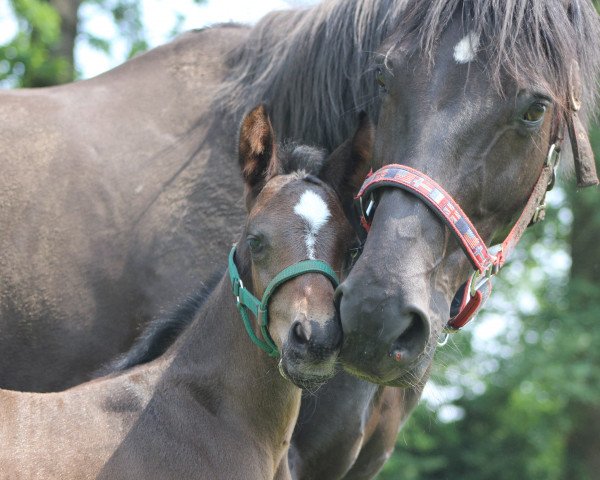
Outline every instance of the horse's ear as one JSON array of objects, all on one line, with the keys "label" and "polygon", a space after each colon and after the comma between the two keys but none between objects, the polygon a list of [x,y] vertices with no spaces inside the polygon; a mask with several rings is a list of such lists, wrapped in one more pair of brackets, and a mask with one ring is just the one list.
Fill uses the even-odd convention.
[{"label": "horse's ear", "polygon": [[269,178],[277,174],[279,170],[279,165],[276,153],[275,136],[265,104],[260,104],[245,116],[242,122],[239,138],[239,161],[246,189],[246,204],[250,205],[252,201],[260,192]]},{"label": "horse's ear", "polygon": [[360,188],[370,169],[374,137],[374,128],[366,113],[361,112],[359,119],[359,125],[353,137],[342,144],[329,156],[319,176],[323,180],[334,188],[343,202],[351,201]]}]

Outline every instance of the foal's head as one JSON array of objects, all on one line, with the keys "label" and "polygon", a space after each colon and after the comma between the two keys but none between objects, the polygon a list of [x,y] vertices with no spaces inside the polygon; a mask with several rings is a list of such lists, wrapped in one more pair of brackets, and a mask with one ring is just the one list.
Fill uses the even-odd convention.
[{"label": "foal's head", "polygon": [[[352,195],[364,177],[371,145],[371,129],[365,120],[354,137],[328,157],[320,150],[305,146],[276,144],[273,129],[263,105],[257,107],[246,116],[242,123],[239,142],[239,157],[246,190],[247,221],[236,251],[236,262],[244,284],[257,298],[261,298],[269,282],[285,268],[305,260],[322,260],[331,266],[338,276],[343,276],[349,252],[358,241],[344,214],[343,205],[352,200]],[[285,282],[277,289],[269,302],[268,311],[268,331],[281,356],[280,372],[300,386],[322,382],[333,375],[335,363],[342,339],[342,332],[339,318],[333,302],[334,286],[328,278],[318,273],[306,273]]]}]

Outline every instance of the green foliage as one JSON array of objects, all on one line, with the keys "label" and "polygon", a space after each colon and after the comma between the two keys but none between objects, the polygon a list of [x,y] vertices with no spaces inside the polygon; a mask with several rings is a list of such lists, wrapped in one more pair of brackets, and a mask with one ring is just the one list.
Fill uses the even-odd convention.
[{"label": "green foliage", "polygon": [[17,18],[19,30],[11,41],[0,47],[0,81],[7,80],[20,86],[29,87],[44,86],[69,81],[72,77],[68,60],[54,54],[60,40],[60,24],[61,20],[56,10],[43,0],[11,0],[11,5]]},{"label": "green foliage", "polygon": [[[68,17],[75,19],[81,6],[95,6],[99,13],[108,14],[112,20],[118,33],[118,39],[126,43],[126,58],[130,58],[148,49],[148,44],[139,0],[10,0],[10,5],[18,23],[18,31],[13,38],[4,45],[0,45],[0,85],[15,87],[39,87],[65,83],[77,78],[78,74],[73,62],[73,53],[76,38],[82,42],[86,42],[92,47],[110,56],[115,38],[97,35],[84,30],[76,20],[73,26]],[[179,16],[171,34],[175,35],[181,31],[183,17]],[[194,0],[194,3],[202,3],[206,0]],[[57,7],[63,8],[60,15],[57,11]]]},{"label": "green foliage", "polygon": [[[127,43],[127,58],[130,58],[148,49],[148,44],[145,37],[145,33],[141,15],[140,4],[138,0],[85,0],[85,3],[98,6],[104,12],[109,13],[121,37],[125,39]],[[108,54],[111,54],[111,39],[99,37],[87,32],[82,32],[81,37],[91,44],[90,45]]]}]

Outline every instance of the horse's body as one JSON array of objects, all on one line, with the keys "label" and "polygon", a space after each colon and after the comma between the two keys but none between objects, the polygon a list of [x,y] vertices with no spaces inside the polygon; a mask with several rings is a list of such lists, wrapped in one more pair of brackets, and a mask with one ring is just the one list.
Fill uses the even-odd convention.
[{"label": "horse's body", "polygon": [[[0,476],[4,479],[92,478],[109,479],[143,478],[230,479],[290,479],[287,452],[300,406],[301,390],[291,382],[316,386],[333,374],[335,359],[341,345],[341,333],[333,302],[334,287],[328,279],[312,270],[308,275],[295,275],[276,288],[268,304],[268,332],[279,353],[273,358],[250,342],[227,274],[223,277],[174,344],[159,359],[124,372],[85,383],[64,392],[28,393],[0,390]],[[352,236],[338,197],[335,176],[345,177],[345,165],[331,173],[332,161],[321,170],[323,178],[284,166],[264,133],[265,119],[261,110],[254,110],[244,123],[241,144],[256,150],[241,156],[246,185],[249,216],[233,257],[244,287],[260,295],[279,271],[315,256],[329,262],[334,270],[342,271]],[[311,224],[312,242],[308,251],[304,235],[296,235],[318,216],[319,208],[322,213],[318,228]],[[265,246],[259,249],[251,239],[264,238]],[[258,321],[252,321],[250,329],[258,331]],[[361,164],[347,160],[344,165]],[[312,199],[308,208],[305,198]]]},{"label": "horse's body", "polygon": [[[379,386],[366,382],[341,371],[317,391],[303,394],[300,413],[292,438],[289,454],[291,472],[294,479],[301,480],[322,479],[372,479],[382,467],[393,451],[399,429],[415,407],[421,392],[418,388],[398,388]],[[162,355],[192,322],[208,291],[201,291],[192,296],[171,314],[153,321],[136,341],[129,351],[102,368],[96,375],[100,376],[126,371],[154,360]]]},{"label": "horse's body", "polygon": [[[288,471],[285,456],[300,403],[300,390],[281,377],[274,361],[253,345],[246,336],[228,284],[225,278],[181,341],[177,351],[151,363],[116,376],[90,381],[66,391],[43,394],[1,391],[0,428],[0,476],[3,480],[64,479],[156,479],[173,478],[221,479],[274,478],[276,470]],[[236,328],[242,335],[229,335]]]},{"label": "horse's body", "polygon": [[[309,10],[271,14],[252,29],[221,27],[189,35],[92,81],[34,92],[10,92],[2,95],[5,123],[4,170],[0,198],[3,232],[0,254],[0,294],[2,323],[0,383],[16,388],[45,390],[72,384],[129,343],[137,326],[158,313],[165,300],[184,295],[211,276],[211,267],[223,259],[234,234],[221,226],[221,219],[242,219],[241,188],[237,172],[221,162],[234,150],[227,137],[248,107],[263,99],[274,105],[274,124],[283,135],[331,148],[349,135],[358,109],[365,108],[375,119],[383,102],[369,70],[373,56],[380,59],[382,70],[393,77],[382,82],[394,95],[384,95],[386,110],[378,120],[377,165],[402,161],[427,171],[441,181],[447,171],[460,171],[448,186],[452,194],[469,192],[468,205],[475,205],[485,189],[469,175],[501,155],[491,155],[473,138],[489,138],[498,122],[492,102],[514,103],[514,97],[486,97],[481,88],[473,96],[467,86],[493,87],[476,62],[470,63],[464,45],[459,52],[464,69],[444,71],[459,41],[461,19],[452,15],[463,3],[410,0],[331,0]],[[428,210],[417,200],[406,202],[406,193],[386,191],[357,268],[343,287],[342,310],[347,342],[343,353],[345,365],[360,376],[384,383],[422,386],[452,296],[469,266],[440,222],[426,216]],[[486,237],[508,225],[507,217],[516,214],[546,153],[533,146],[529,151],[535,162],[508,150],[497,166],[511,158],[511,169],[491,177],[501,188],[520,178],[518,195],[495,195],[513,200],[512,205],[489,205],[496,217],[483,221]],[[595,32],[588,2],[576,1],[571,12],[577,26],[561,31],[563,51],[576,45],[588,100],[596,56],[579,40]],[[408,299],[406,288],[419,305],[403,318],[424,320],[416,327],[393,325],[398,315],[374,311],[382,293],[401,310]],[[81,164],[99,166],[88,175],[113,180],[121,187],[82,187],[82,198],[69,200],[69,193],[81,183]],[[27,170],[32,154],[38,154],[42,165],[67,165],[61,178],[41,178],[37,167]],[[418,27],[443,16],[450,20],[437,32],[427,27],[401,32],[405,7]],[[547,2],[506,2],[516,15],[533,6],[538,14]],[[424,58],[417,56],[421,33],[434,35],[421,46],[442,46],[446,58],[429,48]],[[38,107],[62,95],[71,99],[60,109],[38,113]],[[471,125],[477,112],[476,126],[486,125],[489,131],[447,128],[451,119]],[[548,13],[555,21],[569,2],[554,0]],[[408,44],[382,43],[393,34],[405,34]],[[548,141],[550,125],[548,121],[532,144]],[[31,151],[37,122],[43,152]],[[406,331],[415,342],[395,347],[392,338],[401,338]],[[402,363],[390,358],[390,351],[402,353],[404,346],[410,351]],[[416,238],[420,247],[411,254],[400,245]],[[491,33],[507,17],[490,15]],[[437,41],[449,24],[452,45]],[[399,103],[401,91],[395,76],[410,84]],[[209,108],[222,111],[215,121],[207,121]],[[505,3],[480,0],[481,10]],[[402,67],[406,45],[411,53],[410,65]],[[532,168],[519,178],[518,162]],[[382,326],[386,325],[385,342],[377,342]],[[524,43],[509,42],[512,55]],[[475,83],[465,84],[466,74],[472,70]],[[545,71],[548,61],[528,66]],[[509,83],[508,93],[513,96],[518,86]],[[361,340],[370,339],[366,356]],[[397,236],[406,231],[409,238],[402,241]],[[85,143],[72,133],[80,131]],[[349,306],[350,297],[360,305]],[[436,321],[429,322],[431,308]]]},{"label": "horse's body", "polygon": [[3,174],[0,183],[0,317],[3,334],[0,338],[0,387],[39,391],[57,390],[76,384],[116,354],[125,351],[142,325],[207,280],[224,258],[243,216],[239,172],[229,162],[235,151],[230,135],[248,109],[265,100],[274,108],[272,120],[281,136],[333,149],[352,134],[361,108],[373,118],[378,106],[378,88],[368,72],[373,52],[397,22],[404,3],[392,0],[331,0],[311,9],[273,13],[252,29],[233,26],[221,26],[187,34],[94,79],[47,89],[0,92],[0,112]]},{"label": "horse's body", "polygon": [[[34,391],[58,390],[80,383],[98,367],[126,349],[145,323],[213,278],[215,270],[220,269],[243,215],[242,186],[237,169],[228,163],[235,146],[229,136],[248,107],[265,98],[276,108],[274,123],[288,137],[303,139],[332,148],[352,132],[359,109],[376,110],[378,92],[371,78],[363,73],[371,61],[370,55],[392,25],[400,7],[375,3],[363,10],[361,2],[336,1],[312,11],[271,14],[249,41],[250,28],[223,26],[187,34],[97,78],[50,89],[1,92],[3,167],[10,175],[2,176],[0,222],[9,234],[0,236],[0,316],[3,334],[0,339],[0,387]],[[383,465],[382,453],[354,458],[370,438],[365,432],[372,414],[371,389],[356,381],[360,394],[346,383],[342,398],[361,397],[364,402],[349,402],[352,429],[344,419],[321,414],[329,423],[308,422],[303,430],[301,453],[306,446],[314,470],[303,470],[317,479],[324,468],[346,473],[356,464]],[[327,52],[317,34],[312,39],[309,51],[300,47],[309,31],[318,26],[336,40],[337,49]],[[332,78],[304,75],[303,68],[319,64],[326,66],[345,59],[350,62],[333,70],[338,74]],[[252,73],[252,65],[272,62],[263,69],[271,74],[261,86]],[[335,428],[338,448],[324,450],[319,460],[313,445],[328,443]],[[272,42],[275,38],[290,38],[295,38],[284,50]],[[396,433],[400,423],[388,421],[383,430]],[[328,404],[339,402],[335,391],[328,388]],[[383,452],[391,451],[395,442],[389,434]],[[267,59],[252,49],[274,52]],[[52,138],[53,149],[37,140]],[[346,455],[345,445],[355,448],[351,457]],[[313,402],[308,401],[307,411],[314,412]],[[214,110],[225,112],[215,120]],[[402,409],[405,418],[413,406]]]},{"label": "horse's body", "polygon": [[237,126],[233,123],[219,136],[208,136],[209,122],[203,118],[225,74],[222,58],[230,46],[245,38],[247,29],[226,27],[190,33],[93,80],[48,89],[0,92],[0,108],[3,174],[0,179],[0,308],[1,328],[0,385],[5,388],[40,391],[57,390],[83,381],[88,373],[127,348],[143,324],[171,302],[191,292],[221,265],[243,219],[242,183],[233,162],[235,142],[230,139]]},{"label": "horse's body", "polygon": [[300,414],[292,439],[290,454],[290,467],[295,478],[299,480],[326,479],[364,480],[374,478],[393,452],[399,430],[416,405],[421,393],[419,389],[385,387],[372,384],[341,371],[335,377],[320,388],[316,395],[308,393],[303,395]]}]

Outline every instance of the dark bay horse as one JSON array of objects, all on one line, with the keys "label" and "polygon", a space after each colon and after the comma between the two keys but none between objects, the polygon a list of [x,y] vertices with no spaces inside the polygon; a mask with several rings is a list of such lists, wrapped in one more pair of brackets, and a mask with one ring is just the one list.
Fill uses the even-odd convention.
[{"label": "dark bay horse", "polygon": [[[273,125],[285,136],[333,148],[350,135],[360,108],[379,120],[375,164],[405,163],[426,171],[459,200],[487,241],[518,212],[547,153],[550,127],[550,118],[565,104],[566,78],[573,59],[578,59],[585,108],[592,111],[597,62],[598,19],[588,0],[513,1],[331,0],[310,9],[273,13],[252,29],[227,26],[191,33],[93,80],[51,89],[2,93],[1,100],[4,175],[1,179],[0,242],[0,303],[2,324],[0,378],[4,386],[40,390],[60,388],[77,382],[116,352],[125,350],[138,328],[171,300],[211,278],[211,263],[217,269],[235,235],[230,226],[242,224],[241,183],[236,169],[224,164],[235,148],[227,135],[250,106],[264,99],[274,105]],[[455,285],[462,283],[469,266],[455,241],[425,205],[395,189],[381,192],[363,255],[342,289],[341,306],[347,340],[343,352],[344,362],[354,373],[378,382],[413,386],[418,397]],[[405,329],[413,360],[399,363],[388,354]],[[420,303],[397,325],[390,316],[416,294]],[[533,106],[526,100],[533,85],[552,102]],[[540,110],[546,110],[541,127],[534,125]],[[358,357],[363,340],[369,355]],[[215,108],[223,113],[211,122]],[[387,338],[377,343],[379,329]],[[414,328],[404,328],[415,317]]]},{"label": "dark bay horse", "polygon": [[[448,120],[432,114],[452,103],[458,117],[474,110],[472,122],[494,123],[503,101],[505,117],[533,81],[560,107],[564,102],[567,75],[573,60],[578,60],[585,109],[592,110],[598,61],[595,46],[598,18],[588,0],[513,1],[505,5],[494,0],[425,2],[421,0],[329,0],[312,8],[271,13],[251,29],[230,24],[187,34],[94,79],[54,88],[0,92],[0,112],[3,174],[0,178],[0,326],[0,385],[10,388],[46,391],[78,383],[105,361],[126,350],[143,323],[211,277],[221,263],[243,217],[239,173],[225,159],[234,157],[235,147],[229,135],[250,107],[265,99],[273,105],[273,123],[283,138],[296,138],[331,150],[351,135],[361,108],[378,120],[377,165],[401,161],[436,142],[451,153],[436,154],[438,167],[428,166],[433,177],[449,154],[461,167],[454,182],[471,182],[471,204],[487,186],[477,181],[462,153],[465,141],[484,136],[454,129],[437,142],[434,120],[447,127]],[[522,180],[524,193],[497,212],[496,205],[482,205],[504,219],[486,217],[483,235],[488,237],[518,211],[532,183]],[[470,28],[477,48],[475,61],[454,60],[454,49]],[[516,135],[514,142],[499,141],[514,158],[527,156],[524,135]],[[360,288],[358,279],[371,262],[363,259],[344,289]],[[418,91],[398,95],[399,76],[403,71]],[[390,373],[378,374],[366,361],[363,374],[374,380],[389,381]],[[500,177],[502,185],[512,186],[512,168]],[[361,369],[347,348],[347,364],[356,371]],[[473,11],[472,28],[457,13]],[[492,156],[481,146],[479,156],[490,163]],[[425,322],[415,344],[423,343],[427,327]],[[446,311],[448,294],[435,300]],[[456,42],[442,52],[440,39]],[[377,75],[373,60],[385,63]],[[540,103],[548,111],[547,120],[556,108]],[[402,255],[393,255],[394,262],[404,262]],[[470,50],[460,47],[460,60]],[[375,234],[366,249],[374,249]],[[399,192],[387,192],[386,197],[403,195]],[[356,321],[348,315],[349,330]],[[540,136],[550,131],[546,122]],[[524,171],[534,176],[539,168]],[[418,120],[410,108],[419,109]]]},{"label": "dark bay horse", "polygon": [[[360,157],[352,159],[335,154],[311,167],[310,156],[321,158],[322,152],[296,145],[275,146],[273,131],[262,105],[245,117],[240,136],[240,161],[247,192],[248,217],[235,251],[231,253],[229,269],[175,343],[154,362],[83,384],[63,392],[39,393],[0,391],[0,477],[4,479],[99,478],[273,479],[291,478],[287,465],[287,451],[300,406],[301,390],[295,385],[317,385],[332,376],[336,356],[341,346],[341,326],[334,307],[333,296],[337,280],[334,271],[342,272],[353,235],[342,208],[341,195],[345,191],[338,181],[362,169]],[[252,343],[249,334],[260,335],[258,321],[252,321],[248,333],[237,308],[249,291],[261,298],[288,267],[299,268],[308,261],[310,266],[276,282],[267,306],[268,324],[262,340],[273,340],[278,353],[269,355]],[[233,291],[229,276],[241,289]]]},{"label": "dark bay horse", "polygon": [[372,52],[398,27],[404,2],[372,0],[336,0],[308,9],[271,13],[253,29],[227,24],[186,34],[96,78],[53,88],[0,92],[0,112],[3,174],[0,178],[0,367],[0,387],[40,391],[59,390],[85,380],[88,373],[128,348],[145,323],[210,279],[226,258],[228,245],[237,238],[243,218],[242,185],[237,168],[228,160],[236,155],[231,135],[249,109],[264,100],[272,105],[274,127],[283,136],[332,150],[353,134],[360,109],[368,110],[370,118],[376,118],[380,96],[371,70]]},{"label": "dark bay horse", "polygon": [[[398,32],[385,41],[379,50],[377,75],[383,94],[373,157],[374,168],[395,164],[375,173],[372,180],[383,186],[372,190],[369,218],[370,230],[361,256],[338,292],[345,339],[341,357],[346,369],[368,380],[387,385],[412,386],[426,381],[436,344],[451,317],[453,299],[464,299],[461,288],[477,263],[490,245],[502,244],[495,254],[487,253],[489,266],[481,269],[485,278],[495,275],[529,223],[538,222],[546,190],[553,185],[555,164],[561,155],[567,168],[575,169],[579,187],[597,185],[594,160],[587,134],[585,117],[594,110],[598,90],[600,21],[591,2],[562,0],[501,2],[493,0],[473,2],[434,0],[430,2],[409,2]],[[413,178],[416,188],[395,188],[400,178]],[[467,295],[481,302],[482,291],[471,288]],[[416,190],[423,185],[432,193],[420,196]],[[477,287],[490,286],[484,279]]]}]

